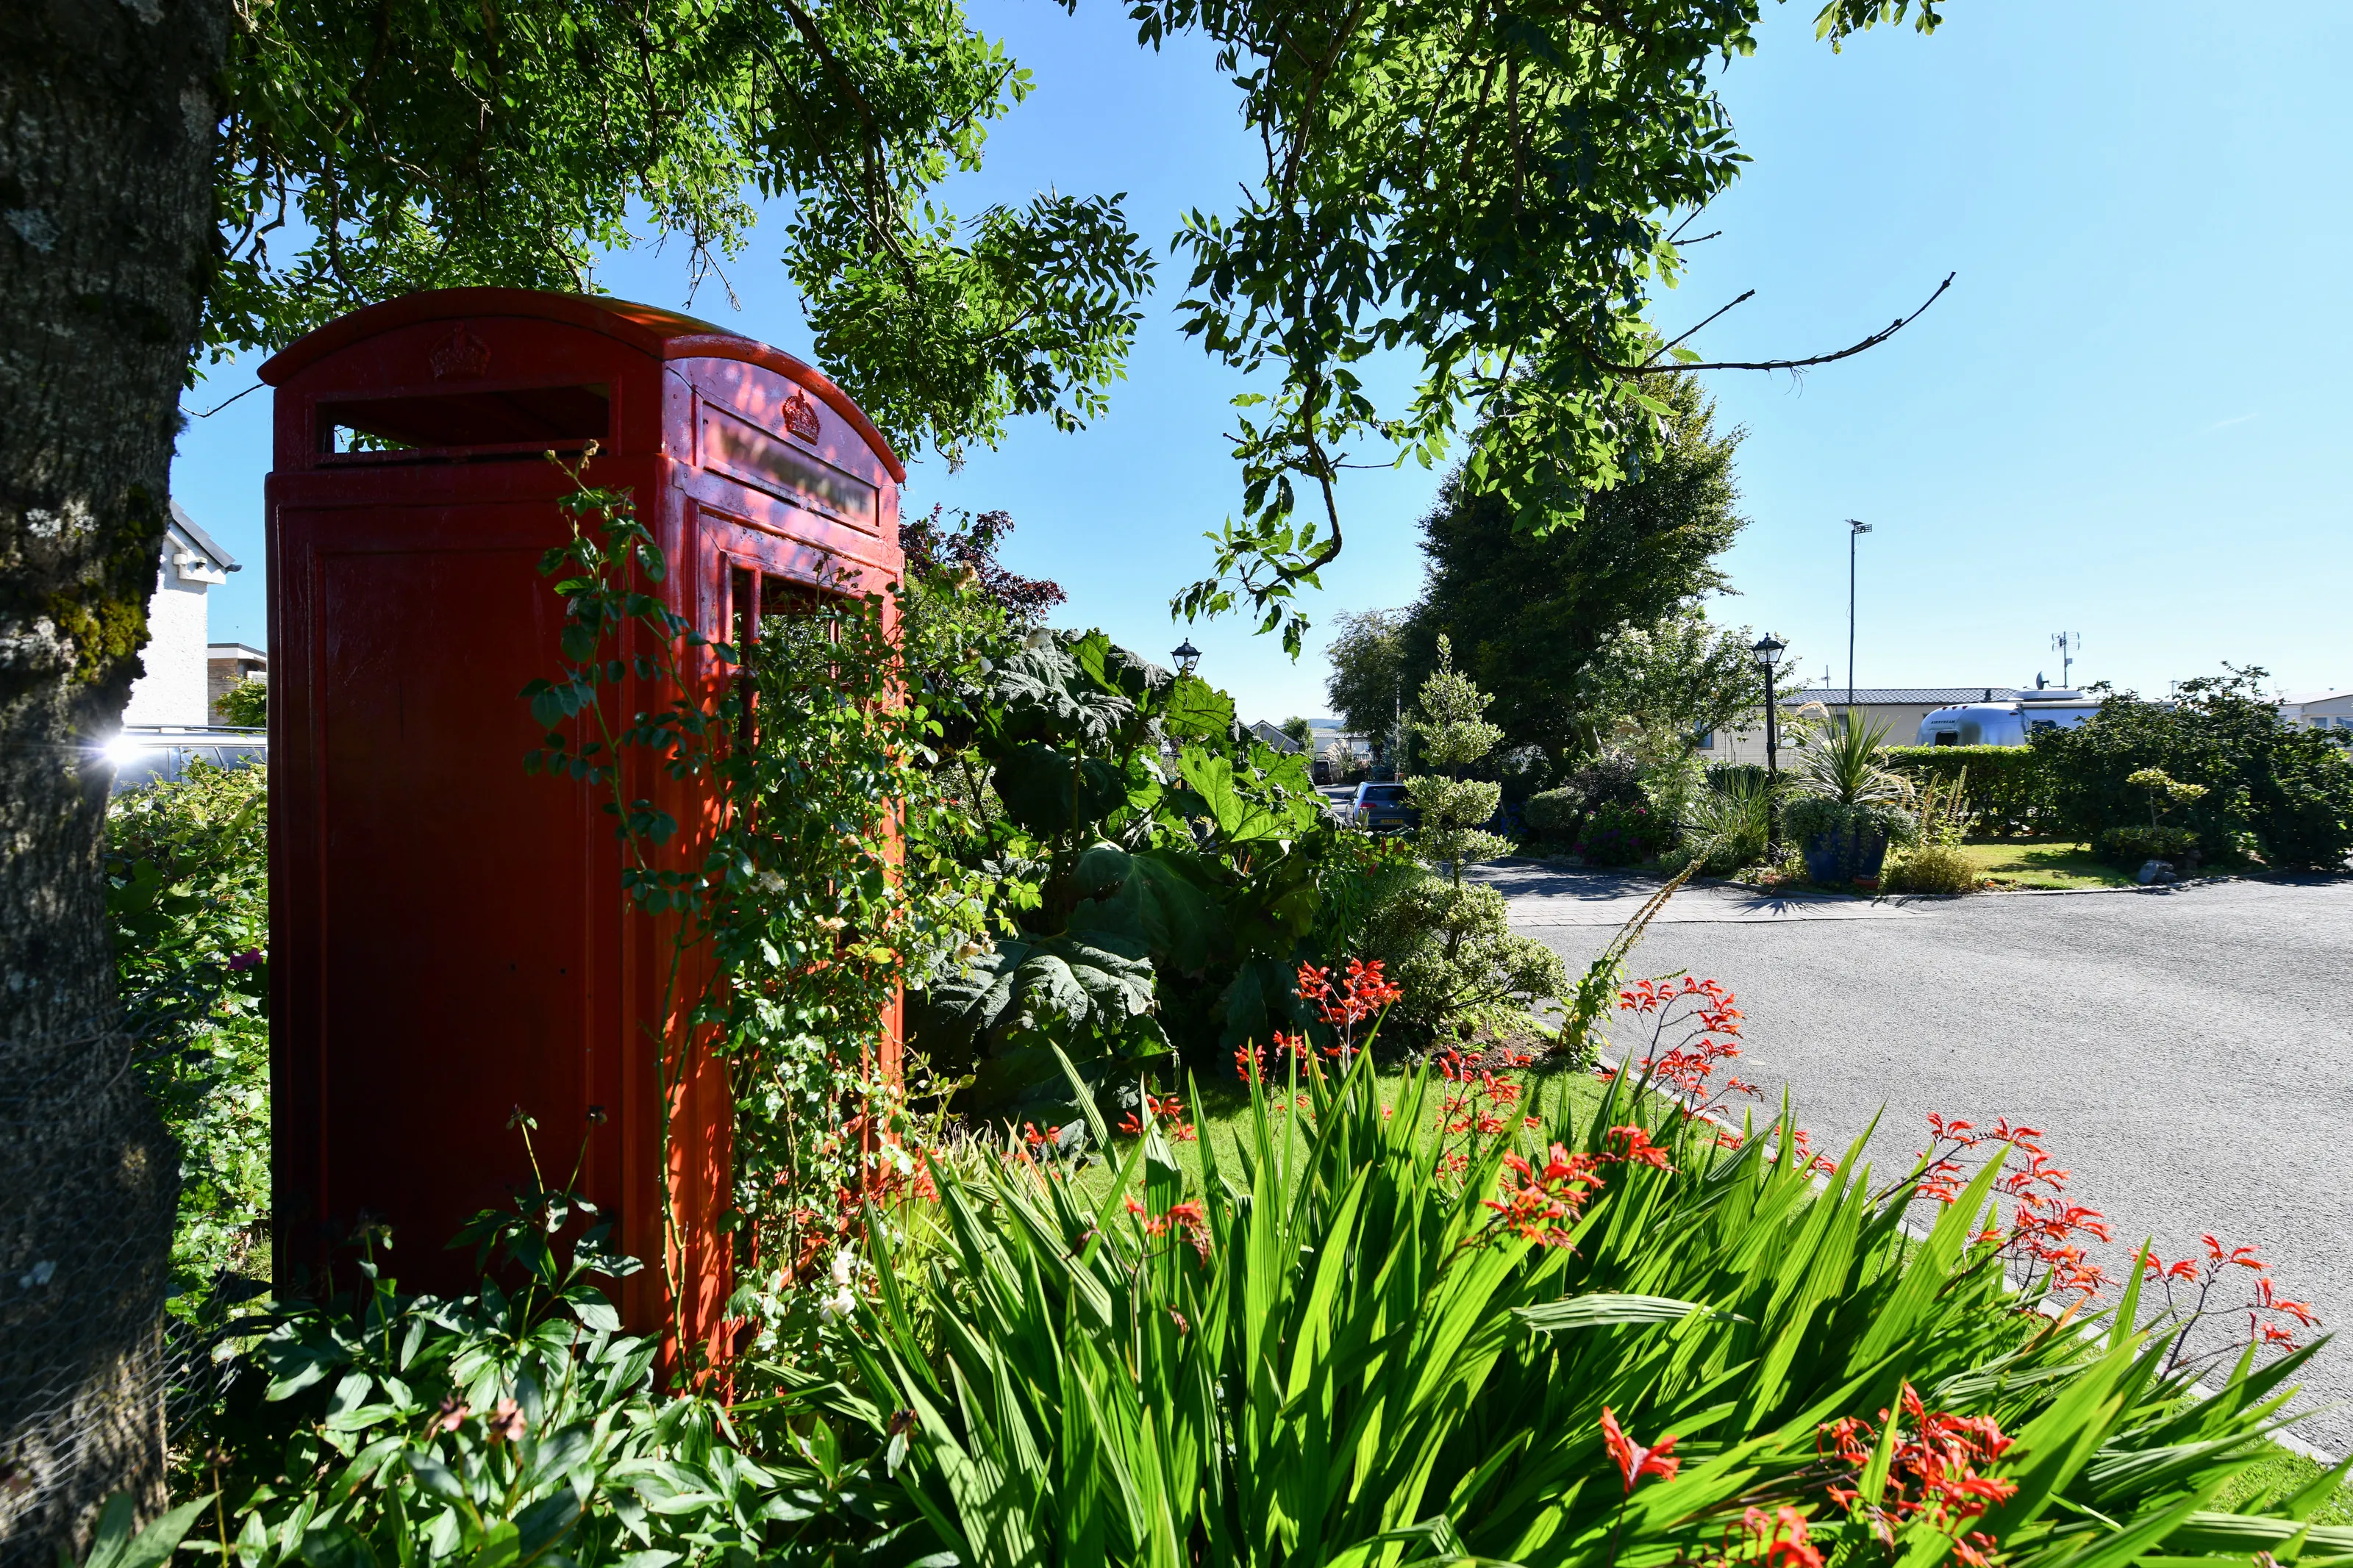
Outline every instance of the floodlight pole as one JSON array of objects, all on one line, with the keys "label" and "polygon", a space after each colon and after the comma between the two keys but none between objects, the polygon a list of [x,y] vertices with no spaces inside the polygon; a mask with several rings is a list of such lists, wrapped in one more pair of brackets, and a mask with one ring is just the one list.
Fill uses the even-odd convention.
[{"label": "floodlight pole", "polygon": [[1856,699],[1855,678],[1856,574],[1856,542],[1862,535],[1873,531],[1871,525],[1849,518],[1850,534],[1850,624],[1849,678],[1847,698],[1847,727],[1851,733],[1856,725],[1855,709]]}]

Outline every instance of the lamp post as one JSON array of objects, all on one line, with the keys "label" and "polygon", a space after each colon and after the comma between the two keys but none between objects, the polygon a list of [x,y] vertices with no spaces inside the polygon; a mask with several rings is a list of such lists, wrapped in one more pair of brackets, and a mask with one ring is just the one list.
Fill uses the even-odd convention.
[{"label": "lamp post", "polygon": [[1768,856],[1779,847],[1779,823],[1778,801],[1778,744],[1776,664],[1787,646],[1769,633],[1752,647],[1752,656],[1763,675],[1765,693],[1766,743],[1768,778],[1767,799],[1767,845]]},{"label": "lamp post", "polygon": [[1873,531],[1871,525],[1849,518],[1850,534],[1850,624],[1849,674],[1846,722],[1851,732],[1855,725],[1855,680],[1856,569],[1856,542],[1862,535]]},{"label": "lamp post", "polygon": [[1187,638],[1171,652],[1180,675],[1188,676],[1193,675],[1202,654]]}]

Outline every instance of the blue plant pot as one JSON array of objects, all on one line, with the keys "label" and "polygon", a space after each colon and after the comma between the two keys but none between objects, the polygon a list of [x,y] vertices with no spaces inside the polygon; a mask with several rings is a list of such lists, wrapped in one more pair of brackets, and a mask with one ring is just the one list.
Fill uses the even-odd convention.
[{"label": "blue plant pot", "polygon": [[1862,832],[1827,832],[1810,836],[1801,848],[1810,879],[1820,884],[1835,884],[1864,879],[1876,879],[1883,868],[1889,842],[1883,833]]}]

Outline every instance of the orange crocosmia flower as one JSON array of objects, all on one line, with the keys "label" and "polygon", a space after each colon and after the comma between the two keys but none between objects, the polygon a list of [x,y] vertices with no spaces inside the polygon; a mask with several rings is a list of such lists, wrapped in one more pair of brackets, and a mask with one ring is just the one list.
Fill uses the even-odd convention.
[{"label": "orange crocosmia flower", "polygon": [[1777,1507],[1770,1518],[1753,1506],[1744,1510],[1743,1531],[1755,1537],[1764,1549],[1758,1561],[1767,1568],[1823,1568],[1820,1551],[1811,1544],[1809,1523],[1797,1510],[1786,1504]]},{"label": "orange crocosmia flower", "polygon": [[1604,1407],[1599,1422],[1606,1447],[1622,1473],[1625,1491],[1630,1495],[1644,1476],[1655,1476],[1663,1480],[1672,1480],[1681,1462],[1670,1453],[1676,1438],[1671,1434],[1648,1448],[1633,1441],[1622,1429],[1609,1408]]}]

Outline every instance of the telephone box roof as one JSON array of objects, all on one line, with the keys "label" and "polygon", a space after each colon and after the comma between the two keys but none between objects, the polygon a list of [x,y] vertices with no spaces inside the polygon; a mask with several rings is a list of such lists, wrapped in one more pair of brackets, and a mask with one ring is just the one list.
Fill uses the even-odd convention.
[{"label": "telephone box roof", "polygon": [[271,357],[259,368],[259,380],[272,386],[283,385],[315,363],[364,340],[397,328],[436,320],[470,320],[491,316],[521,316],[555,321],[603,333],[659,360],[717,359],[739,361],[769,369],[806,387],[851,425],[899,484],[905,482],[905,469],[889,442],[847,394],[818,370],[769,345],[680,312],[603,296],[570,295],[534,290],[477,287],[420,291],[362,309],[307,334]]}]

